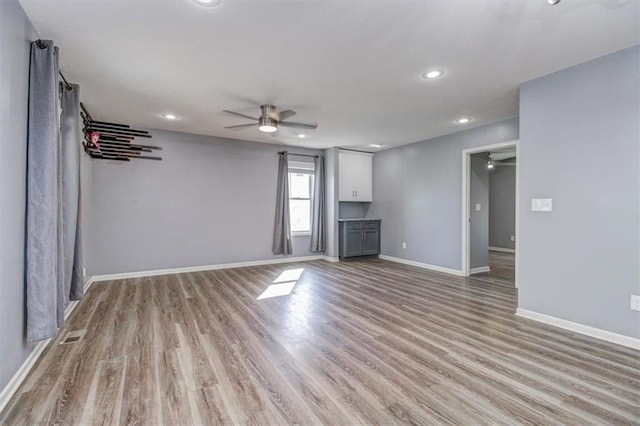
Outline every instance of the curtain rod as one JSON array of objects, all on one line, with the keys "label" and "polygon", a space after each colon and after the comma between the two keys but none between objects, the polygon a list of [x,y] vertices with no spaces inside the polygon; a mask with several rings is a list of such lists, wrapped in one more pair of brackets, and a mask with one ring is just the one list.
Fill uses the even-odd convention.
[{"label": "curtain rod", "polygon": [[[59,74],[63,81],[66,89],[68,90],[72,90],[72,87],[68,82],[60,70]],[[42,39],[38,39],[37,41],[36,39],[36,44],[39,49],[45,49],[46,45]]]},{"label": "curtain rod", "polygon": [[288,155],[297,156],[308,157],[316,158],[320,157],[317,155],[301,154],[289,153],[286,151],[281,151],[277,153],[280,154],[287,153]]},{"label": "curtain rod", "polygon": [[59,74],[63,81],[66,89],[68,90],[72,90],[72,87],[68,82],[60,70],[59,73]]}]

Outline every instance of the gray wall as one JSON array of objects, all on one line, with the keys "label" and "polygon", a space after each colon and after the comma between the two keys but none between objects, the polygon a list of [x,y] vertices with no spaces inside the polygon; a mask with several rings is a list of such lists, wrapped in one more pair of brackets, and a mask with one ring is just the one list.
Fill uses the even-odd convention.
[{"label": "gray wall", "polygon": [[[640,312],[630,311],[630,294],[640,294],[640,124],[640,45],[521,85],[520,110],[521,114],[519,206],[520,215],[519,244],[519,307],[636,338],[640,337]],[[553,213],[543,213],[531,211],[531,198],[553,198]]]},{"label": "gray wall", "polygon": [[[470,252],[470,268],[474,268],[485,267],[489,265],[488,253],[489,239],[489,171],[487,167],[488,156],[487,153],[479,153],[470,156],[470,230],[469,234]],[[475,210],[478,203],[480,206],[480,211]]]},{"label": "gray wall", "polygon": [[[513,119],[469,130],[379,152],[373,158],[373,201],[366,216],[381,218],[381,253],[387,255],[457,270],[461,270],[461,204],[462,192],[461,173],[463,149],[518,139],[518,119]],[[407,242],[407,250],[402,249],[402,241]]]},{"label": "gray wall", "polygon": [[24,271],[26,196],[26,152],[28,105],[28,86],[30,42],[38,36],[17,1],[1,1],[0,6],[0,295],[0,390],[3,389],[29,354],[30,350],[25,338],[25,300]]},{"label": "gray wall", "polygon": [[[489,246],[494,247],[511,249],[515,249],[515,242],[510,240],[510,236],[515,236],[515,214],[516,170],[516,166],[496,166],[489,174]],[[509,162],[515,162],[515,159],[510,159]]]},{"label": "gray wall", "polygon": [[[91,235],[95,242],[91,248],[93,274],[106,274],[262,260],[283,257],[272,255],[272,248],[277,176],[277,153],[281,146],[153,130],[153,144],[163,146],[161,162],[140,160],[122,164],[99,161],[93,161],[93,209]],[[293,237],[294,257],[312,255],[309,251],[310,237]],[[292,148],[289,152],[316,154],[321,152]]]},{"label": "gray wall", "polygon": [[339,202],[339,218],[342,219],[363,218],[365,217],[370,204],[371,203],[357,202]]}]

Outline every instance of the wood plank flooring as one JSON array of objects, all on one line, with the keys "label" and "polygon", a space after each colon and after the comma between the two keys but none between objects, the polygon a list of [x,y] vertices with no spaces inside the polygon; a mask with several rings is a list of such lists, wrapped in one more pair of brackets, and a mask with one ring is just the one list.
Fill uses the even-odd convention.
[{"label": "wood plank flooring", "polygon": [[515,276],[515,254],[495,251],[489,251],[489,262],[490,272],[474,274],[474,278],[492,280],[495,282],[510,283],[514,286]]},{"label": "wood plank flooring", "polygon": [[[216,424],[462,424],[619,425],[640,423],[640,371],[639,352],[515,317],[516,290],[508,279],[485,276],[460,278],[375,259],[334,264],[322,261],[243,268],[96,283],[37,364],[0,417],[0,425],[63,424],[130,424],[163,425]],[[290,295],[256,300],[284,271],[305,268]],[[60,344],[68,332],[85,332],[79,342]]]}]

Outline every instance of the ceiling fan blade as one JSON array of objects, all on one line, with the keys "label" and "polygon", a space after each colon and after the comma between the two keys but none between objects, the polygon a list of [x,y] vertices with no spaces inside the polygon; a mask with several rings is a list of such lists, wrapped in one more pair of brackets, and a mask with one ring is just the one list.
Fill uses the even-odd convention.
[{"label": "ceiling fan blade", "polygon": [[293,110],[289,110],[291,109],[287,110],[286,110],[279,112],[278,117],[278,121],[286,120],[289,118],[293,117],[297,113]]},{"label": "ceiling fan blade", "polygon": [[223,112],[237,116],[253,120],[257,121],[259,119],[240,113],[239,113],[232,111],[227,110],[223,110]]},{"label": "ceiling fan blade", "polygon": [[311,124],[292,122],[285,122],[281,121],[277,123],[279,126],[292,128],[303,129],[316,129],[318,126],[318,124]]},{"label": "ceiling fan blade", "polygon": [[229,126],[223,127],[226,129],[237,129],[249,127],[256,127],[256,124],[254,123],[250,123],[252,124],[245,124]]}]

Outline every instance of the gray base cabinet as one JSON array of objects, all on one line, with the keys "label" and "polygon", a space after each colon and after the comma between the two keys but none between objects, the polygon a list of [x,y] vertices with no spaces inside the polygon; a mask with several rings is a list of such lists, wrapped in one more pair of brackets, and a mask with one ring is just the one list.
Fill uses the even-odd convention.
[{"label": "gray base cabinet", "polygon": [[380,250],[380,220],[359,220],[339,221],[339,254],[340,258],[344,258],[379,254]]}]

